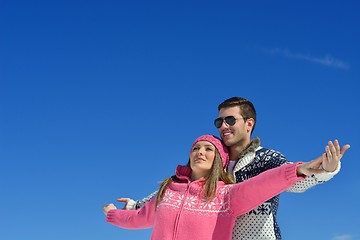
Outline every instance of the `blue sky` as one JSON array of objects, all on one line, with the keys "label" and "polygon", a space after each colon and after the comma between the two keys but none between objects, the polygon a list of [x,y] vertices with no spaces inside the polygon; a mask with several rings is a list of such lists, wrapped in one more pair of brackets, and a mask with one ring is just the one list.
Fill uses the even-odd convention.
[{"label": "blue sky", "polygon": [[119,197],[142,198],[158,188],[158,183],[173,174],[176,164],[186,164],[192,140],[204,133],[218,134],[212,122],[217,116],[217,105],[228,97],[241,96],[252,100],[258,112],[258,120],[253,136],[260,136],[263,146],[279,150],[292,161],[308,161],[321,154],[328,140],[339,139],[341,144],[350,143],[351,147],[344,157],[341,172],[329,182],[301,194],[285,193],[281,196],[279,220],[284,239],[359,240],[360,236],[358,224],[360,193],[358,175],[360,164],[355,156],[359,148],[359,97],[358,88],[360,61],[359,3],[355,1],[177,1],[16,1],[1,0],[0,5],[0,183],[1,188],[0,209],[0,240],[31,239],[43,240],[100,239],[149,239],[151,230],[129,231],[106,224],[101,207]]}]

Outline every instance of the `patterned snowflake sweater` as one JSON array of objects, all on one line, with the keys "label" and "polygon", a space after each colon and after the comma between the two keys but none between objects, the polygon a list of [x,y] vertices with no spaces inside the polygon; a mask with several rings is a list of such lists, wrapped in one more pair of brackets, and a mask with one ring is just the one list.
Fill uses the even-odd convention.
[{"label": "patterned snowflake sweater", "polygon": [[297,164],[287,164],[265,172],[256,177],[240,183],[227,185],[223,182],[219,182],[217,188],[216,197],[210,201],[203,200],[202,189],[204,178],[192,182],[190,181],[191,169],[185,166],[177,166],[176,176],[179,180],[172,182],[166,190],[164,196],[157,209],[155,211],[155,204],[156,198],[153,198],[141,208],[135,211],[121,210],[109,210],[106,220],[110,223],[123,228],[136,229],[153,227],[151,239],[156,240],[186,240],[191,239],[206,240],[210,239],[215,240],[222,240],[231,239],[233,227],[237,216],[244,214],[263,202],[285,190],[304,177],[298,177],[296,173],[296,168]]},{"label": "patterned snowflake sweater", "polygon": [[[277,220],[277,213],[280,195],[276,195],[276,196],[259,205],[249,212],[237,218],[232,235],[232,240],[281,240],[281,235]],[[280,152],[274,150],[261,147],[259,138],[255,138],[251,142],[249,146],[239,155],[239,159],[234,167],[235,168],[228,172],[232,172],[237,182],[241,182],[258,175],[265,171],[285,164],[290,163]],[[334,173],[324,173],[311,176],[297,182],[286,191],[290,192],[303,192],[316,185],[328,181],[340,171],[341,164]],[[130,200],[126,207],[128,209],[139,209],[147,202],[151,200],[157,194],[157,190],[144,199],[136,201]]]}]

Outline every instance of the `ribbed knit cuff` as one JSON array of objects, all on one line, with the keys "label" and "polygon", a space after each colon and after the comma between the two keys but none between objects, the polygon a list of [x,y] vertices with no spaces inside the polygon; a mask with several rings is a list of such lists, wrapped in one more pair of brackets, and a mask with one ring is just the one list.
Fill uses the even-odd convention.
[{"label": "ribbed knit cuff", "polygon": [[116,209],[111,209],[113,210],[109,210],[106,216],[106,221],[110,223],[113,223],[114,217],[116,213]]},{"label": "ribbed knit cuff", "polygon": [[292,180],[297,181],[307,178],[306,177],[305,175],[301,176],[297,176],[297,166],[303,163],[301,162],[296,162],[298,163],[293,163],[285,164],[285,176],[288,180]]}]

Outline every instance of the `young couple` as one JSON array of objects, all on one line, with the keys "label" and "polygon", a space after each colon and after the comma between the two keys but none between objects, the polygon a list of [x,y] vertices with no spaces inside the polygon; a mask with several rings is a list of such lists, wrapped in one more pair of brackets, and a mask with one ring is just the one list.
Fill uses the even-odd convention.
[{"label": "young couple", "polygon": [[[211,135],[204,135],[195,140],[191,149],[189,163],[185,166],[177,166],[176,174],[162,183],[159,191],[144,200],[136,202],[137,211],[117,210],[113,203],[102,207],[108,222],[124,228],[135,229],[153,227],[152,239],[232,239],[277,239],[281,239],[280,232],[276,221],[279,193],[285,190],[301,192],[315,185],[329,180],[340,170],[340,160],[345,152],[350,146],[346,145],[341,148],[337,140],[333,144],[330,140],[323,155],[318,158],[307,163],[300,163],[292,164],[282,155],[274,150],[261,147],[259,138],[251,140],[250,136],[254,129],[256,121],[256,112],[252,103],[244,98],[232,97],[219,105],[219,115],[214,123],[218,129],[223,142]],[[126,208],[130,208],[130,200]],[[123,201],[128,199],[119,199]]]}]

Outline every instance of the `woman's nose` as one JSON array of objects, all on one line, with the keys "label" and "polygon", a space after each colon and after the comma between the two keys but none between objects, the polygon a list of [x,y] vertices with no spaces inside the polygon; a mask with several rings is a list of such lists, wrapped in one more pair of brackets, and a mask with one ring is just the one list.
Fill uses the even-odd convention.
[{"label": "woman's nose", "polygon": [[199,154],[203,155],[205,150],[203,149],[205,148],[200,148],[198,152]]}]

